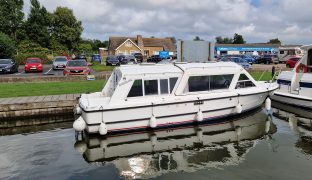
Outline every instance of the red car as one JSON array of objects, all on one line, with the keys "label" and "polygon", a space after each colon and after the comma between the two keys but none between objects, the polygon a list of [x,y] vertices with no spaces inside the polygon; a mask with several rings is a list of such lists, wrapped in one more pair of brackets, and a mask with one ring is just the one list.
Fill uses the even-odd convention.
[{"label": "red car", "polygon": [[63,72],[64,75],[89,75],[91,72],[90,68],[88,66],[87,62],[84,60],[72,60],[67,62],[66,67]]},{"label": "red car", "polygon": [[288,59],[286,63],[286,67],[290,68],[294,68],[296,64],[300,59],[301,58],[291,58],[289,59]]},{"label": "red car", "polygon": [[31,72],[42,72],[43,70],[42,64],[42,60],[39,58],[27,58],[25,65],[25,71],[26,73]]}]

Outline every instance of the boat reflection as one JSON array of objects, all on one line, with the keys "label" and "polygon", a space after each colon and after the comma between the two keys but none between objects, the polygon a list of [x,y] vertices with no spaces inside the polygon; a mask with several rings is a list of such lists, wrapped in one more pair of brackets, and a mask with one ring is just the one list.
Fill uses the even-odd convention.
[{"label": "boat reflection", "polygon": [[234,119],[221,124],[213,125],[205,125],[185,127],[176,129],[170,129],[150,132],[146,132],[118,135],[110,136],[106,137],[93,135],[86,135],[80,140],[76,141],[75,148],[81,153],[87,162],[102,165],[113,164],[119,171],[120,175],[132,179],[138,178],[142,179],[155,177],[165,173],[182,171],[187,172],[193,172],[202,169],[217,168],[232,165],[236,165],[243,161],[248,151],[256,145],[259,138],[276,132],[276,127],[272,122],[270,117],[265,114],[261,109],[238,119]]},{"label": "boat reflection", "polygon": [[[291,110],[291,112],[285,111],[281,109],[274,109],[274,113],[273,114],[280,119],[284,120],[288,122],[291,129],[299,135],[299,138],[295,145],[298,149],[300,151],[306,154],[312,155],[312,117],[309,111],[303,111],[302,109],[291,107],[292,106],[282,105],[283,109],[287,110]],[[296,112],[297,114],[292,113],[292,112]],[[276,106],[274,107],[278,107],[280,106]],[[309,117],[311,118],[306,118]]]}]

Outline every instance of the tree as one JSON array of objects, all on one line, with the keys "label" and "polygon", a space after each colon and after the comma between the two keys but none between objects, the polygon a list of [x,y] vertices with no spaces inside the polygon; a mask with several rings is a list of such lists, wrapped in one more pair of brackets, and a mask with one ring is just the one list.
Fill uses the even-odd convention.
[{"label": "tree", "polygon": [[52,16],[52,38],[53,38],[58,42],[66,47],[70,50],[78,48],[78,44],[81,38],[80,37],[83,30],[82,24],[80,20],[79,22],[74,15],[72,10],[65,7],[57,7]]},{"label": "tree", "polygon": [[233,39],[231,38],[226,37],[224,38],[220,36],[216,37],[216,43],[221,44],[233,44]]},{"label": "tree", "polygon": [[3,58],[11,58],[14,54],[16,52],[16,48],[15,43],[9,36],[1,32],[0,33],[0,59]]},{"label": "tree", "polygon": [[39,44],[43,47],[49,47],[50,45],[50,36],[49,27],[51,23],[51,16],[47,11],[45,7],[41,7],[39,2],[37,1],[39,0],[31,0],[31,8],[30,13],[25,24],[25,30],[29,40],[30,40]]},{"label": "tree", "polygon": [[80,53],[82,53],[87,54],[92,53],[93,48],[92,50],[92,45],[88,43],[80,43],[78,48]]},{"label": "tree", "polygon": [[24,14],[22,10],[23,8],[23,0],[0,0],[0,31],[8,35],[16,41],[17,39],[17,32],[21,27],[23,23],[23,20]]},{"label": "tree", "polygon": [[281,41],[277,38],[273,39],[270,39],[268,43],[273,44],[281,44]]},{"label": "tree", "polygon": [[194,41],[202,41],[204,40],[199,37],[200,36],[195,36]]},{"label": "tree", "polygon": [[246,42],[244,40],[242,35],[235,33],[234,36],[233,40],[233,44],[245,44]]}]

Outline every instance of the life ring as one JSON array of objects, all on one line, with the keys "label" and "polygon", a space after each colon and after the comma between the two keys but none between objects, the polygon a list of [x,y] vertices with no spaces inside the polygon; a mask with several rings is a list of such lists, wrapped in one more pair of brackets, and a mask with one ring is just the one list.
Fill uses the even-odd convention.
[{"label": "life ring", "polygon": [[296,69],[297,74],[298,73],[300,72],[307,73],[308,71],[308,67],[307,66],[303,64],[299,64]]}]

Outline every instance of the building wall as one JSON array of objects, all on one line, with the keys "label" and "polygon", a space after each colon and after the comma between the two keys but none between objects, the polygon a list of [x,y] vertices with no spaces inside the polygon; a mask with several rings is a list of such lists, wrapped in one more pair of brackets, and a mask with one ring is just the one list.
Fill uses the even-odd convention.
[{"label": "building wall", "polygon": [[144,51],[148,51],[150,53],[146,56],[157,55],[159,51],[163,51],[165,49],[162,47],[146,47],[145,45],[144,50]]},{"label": "building wall", "polygon": [[133,44],[131,46],[127,46],[126,43],[125,43],[116,50],[114,55],[123,54],[128,54],[128,55],[133,53],[138,52],[142,53],[140,49]]}]

